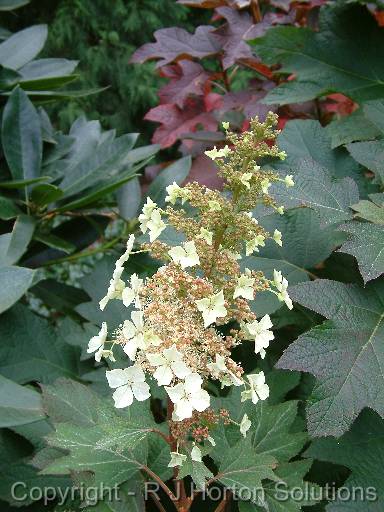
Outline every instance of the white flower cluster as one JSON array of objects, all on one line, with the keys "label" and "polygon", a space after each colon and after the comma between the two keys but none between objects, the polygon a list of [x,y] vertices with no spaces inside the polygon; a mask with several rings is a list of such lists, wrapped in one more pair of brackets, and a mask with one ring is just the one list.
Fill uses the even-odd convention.
[{"label": "white flower cluster", "polygon": [[[269,397],[269,389],[263,371],[243,377],[236,364],[219,353],[210,354],[202,375],[185,356],[184,349],[168,337],[167,344],[161,338],[161,331],[146,321],[148,301],[143,305],[143,291],[149,282],[132,273],[127,284],[122,278],[125,263],[133,252],[135,237],[131,234],[124,253],[117,261],[106,295],[100,302],[100,309],[104,310],[111,299],[121,300],[126,307],[135,308],[120,327],[114,341],[108,341],[107,324],[103,322],[100,332],[89,341],[88,353],[94,353],[98,363],[103,356],[114,362],[113,349],[116,344],[120,344],[132,365],[123,369],[106,370],[107,383],[114,390],[113,395],[115,406],[121,408],[130,406],[134,400],[143,401],[150,397],[150,387],[146,380],[146,374],[155,380],[159,386],[163,386],[173,406],[172,421],[182,421],[192,417],[195,411],[201,413],[210,407],[210,394],[202,387],[207,376],[219,380],[222,386],[244,386],[241,396],[242,401],[251,400],[254,404]],[[209,331],[210,340],[219,337],[213,324],[230,316],[227,291],[212,288],[213,293],[198,295],[193,300],[194,315],[198,317],[198,329]],[[185,276],[192,277],[184,271],[200,265],[200,260],[204,255],[198,253],[201,241],[212,247],[213,233],[204,227],[195,238],[168,250],[169,264],[161,269],[176,268]],[[243,339],[254,341],[255,353],[264,358],[270,342],[274,339],[273,326],[268,314],[259,320],[239,322]],[[167,226],[162,217],[165,212],[159,208],[155,202],[148,198],[139,217],[141,231],[148,234],[151,242],[155,241]],[[256,274],[246,268],[242,274],[233,276],[233,302],[243,299],[250,301],[255,299]],[[287,291],[288,283],[279,271],[274,270],[273,280],[269,282],[270,290],[291,309],[292,303]],[[179,198],[182,204],[189,199],[189,192],[174,183],[167,187],[166,201],[174,205]],[[252,254],[260,246],[264,246],[264,237],[260,235],[244,243],[246,255]],[[170,466],[180,466],[186,457],[177,451],[171,455]],[[245,414],[239,426],[241,434],[245,436],[252,424]],[[214,150],[209,155],[212,159],[225,157],[228,149]],[[192,460],[201,460],[201,450],[194,444],[191,454]],[[281,233],[276,229],[272,238],[278,245],[282,245]],[[216,212],[220,206],[219,201],[210,201],[209,208]],[[240,254],[229,254],[234,260],[241,259]],[[287,177],[286,184],[291,187],[291,177]],[[257,224],[249,212],[249,217]],[[248,183],[246,175],[244,184]]]}]

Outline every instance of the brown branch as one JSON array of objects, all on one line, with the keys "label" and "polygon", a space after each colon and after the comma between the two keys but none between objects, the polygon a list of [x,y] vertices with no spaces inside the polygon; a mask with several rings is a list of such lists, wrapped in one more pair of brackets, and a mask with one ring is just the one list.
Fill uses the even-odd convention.
[{"label": "brown branch", "polygon": [[231,498],[231,492],[229,491],[225,491],[225,493],[223,499],[217,507],[214,512],[224,512],[228,503]]},{"label": "brown branch", "polygon": [[254,23],[258,23],[262,21],[262,16],[258,0],[251,0],[250,7],[252,16]]},{"label": "brown branch", "polygon": [[171,445],[171,442],[170,437],[165,434],[161,431],[157,429],[151,429],[150,431],[157,434],[161,437],[163,438],[163,439],[166,443]]},{"label": "brown branch", "polygon": [[144,471],[154,480],[157,482],[164,491],[175,506],[176,509],[178,509],[177,504],[176,506],[177,499],[173,492],[171,490],[159,476],[155,473],[148,467],[142,464],[141,469]]},{"label": "brown branch", "polygon": [[[190,509],[191,501],[189,497],[187,497],[185,487],[184,480],[178,478],[179,471],[177,467],[173,467],[173,478],[177,496],[178,499],[175,505],[179,512],[186,512]],[[174,408],[172,401],[168,397],[167,406],[167,418],[168,422],[171,421]],[[177,441],[172,435],[171,431],[169,431],[169,442],[172,451],[177,451]]]},{"label": "brown branch", "polygon": [[166,510],[161,503],[159,498],[156,493],[151,493],[150,495],[152,498],[156,506],[160,512],[166,512]]}]

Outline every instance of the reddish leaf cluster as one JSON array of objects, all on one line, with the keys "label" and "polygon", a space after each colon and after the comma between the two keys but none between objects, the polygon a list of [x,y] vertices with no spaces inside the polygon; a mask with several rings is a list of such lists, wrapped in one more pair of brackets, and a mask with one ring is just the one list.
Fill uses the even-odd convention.
[{"label": "reddish leaf cluster", "polygon": [[[203,155],[205,150],[221,143],[223,136],[220,126],[223,120],[230,121],[232,128],[240,130],[248,129],[248,119],[256,115],[263,119],[268,110],[275,110],[274,106],[263,104],[263,99],[269,90],[278,84],[282,79],[278,69],[270,68],[261,62],[249,42],[263,35],[273,25],[286,24],[316,27],[318,8],[327,0],[313,0],[302,2],[287,0],[271,0],[260,7],[258,0],[177,0],[188,7],[212,9],[212,25],[201,26],[192,34],[181,28],[165,28],[154,32],[155,42],[145,44],[134,53],[131,62],[140,63],[149,60],[156,60],[160,75],[168,79],[168,83],[159,90],[159,105],[148,112],[144,119],[160,123],[153,136],[153,141],[166,148],[178,143],[181,154],[190,154],[195,158],[190,176],[211,186],[219,184],[214,174],[215,165]],[[325,101],[285,106],[279,109],[280,128],[291,118],[323,117],[326,121],[331,115],[346,115],[354,109],[354,104],[340,95],[334,95]]]}]

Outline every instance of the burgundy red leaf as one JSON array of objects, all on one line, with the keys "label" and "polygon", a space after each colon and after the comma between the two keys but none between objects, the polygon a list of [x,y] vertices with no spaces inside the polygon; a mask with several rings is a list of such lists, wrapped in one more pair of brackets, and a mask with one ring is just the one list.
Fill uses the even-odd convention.
[{"label": "burgundy red leaf", "polygon": [[178,60],[192,57],[200,59],[217,53],[221,49],[220,44],[214,36],[212,32],[215,27],[209,26],[199,26],[193,35],[182,28],[174,27],[157,30],[154,34],[156,41],[155,43],[147,43],[138,49],[131,58],[131,62],[136,63],[140,63],[154,59],[159,59],[156,65],[157,68]]},{"label": "burgundy red leaf", "polygon": [[217,128],[217,122],[214,116],[210,113],[205,111],[202,100],[189,99],[181,110],[177,105],[171,104],[166,104],[160,105],[150,110],[146,115],[144,119],[160,123],[161,126],[156,129],[152,139],[153,143],[158,143],[164,148],[171,146],[180,138],[182,134],[195,131],[199,128],[214,132]]},{"label": "burgundy red leaf", "polygon": [[204,86],[206,81],[210,78],[210,74],[199,64],[188,60],[181,60],[175,65],[166,67],[174,69],[169,69],[169,73],[161,73],[170,78],[170,82],[161,88],[159,92],[160,103],[173,103],[181,107],[183,106],[185,100],[191,95],[202,96],[204,93]]}]

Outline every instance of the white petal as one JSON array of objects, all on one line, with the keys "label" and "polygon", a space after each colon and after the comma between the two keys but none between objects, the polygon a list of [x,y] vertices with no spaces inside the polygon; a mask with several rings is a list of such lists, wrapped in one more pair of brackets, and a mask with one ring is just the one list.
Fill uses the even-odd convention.
[{"label": "white petal", "polygon": [[103,345],[96,351],[95,356],[95,360],[98,362],[100,362],[103,354]]},{"label": "white petal", "polygon": [[200,462],[202,461],[202,454],[200,449],[198,446],[194,446],[191,451],[191,458],[193,461]]},{"label": "white petal", "polygon": [[128,356],[132,362],[133,361],[134,361],[136,357],[136,355],[138,348],[138,344],[133,340],[135,339],[131,339],[124,345],[123,350]]},{"label": "white petal", "polygon": [[251,391],[251,399],[253,404],[257,404],[257,403],[259,400],[259,398],[255,390],[253,388]]},{"label": "white petal", "polygon": [[185,257],[186,255],[185,250],[180,246],[176,246],[167,252],[175,263],[179,263],[181,259]]},{"label": "white petal", "polygon": [[240,431],[244,438],[245,436],[246,438],[246,434],[252,424],[247,415],[248,414],[244,414],[240,424]]},{"label": "white petal", "polygon": [[127,307],[133,302],[135,298],[135,294],[134,289],[133,291],[132,288],[125,287],[122,293],[122,296],[123,304]]},{"label": "white petal", "polygon": [[131,314],[131,319],[134,324],[135,325],[137,330],[139,330],[143,328],[143,313],[140,311],[133,311]]},{"label": "white petal", "polygon": [[182,355],[177,349],[175,344],[173,344],[170,348],[166,349],[163,350],[163,354],[165,359],[169,362],[174,361],[178,361],[182,360]]},{"label": "white petal", "polygon": [[133,338],[136,332],[136,329],[133,323],[129,320],[125,320],[123,326],[122,331],[124,338],[129,339]]},{"label": "white petal", "polygon": [[272,329],[273,325],[269,315],[267,314],[260,320],[259,324],[262,330]]},{"label": "white petal", "polygon": [[171,458],[170,463],[169,461],[168,467],[178,467],[182,466],[183,462],[187,459],[187,456],[183,454],[181,454],[177,452],[170,452]]},{"label": "white petal", "polygon": [[201,390],[196,392],[191,396],[190,401],[192,405],[197,411],[201,412],[208,408],[210,404],[210,396],[207,391],[206,391],[202,389]]},{"label": "white petal", "polygon": [[171,368],[167,366],[159,366],[153,375],[156,380],[157,380],[159,386],[160,385],[164,385],[166,386],[170,384],[173,378],[173,374]]},{"label": "white petal", "polygon": [[185,379],[185,389],[188,394],[192,394],[200,390],[202,385],[203,381],[200,375],[196,373],[192,373],[188,375],[187,375]]},{"label": "white petal", "polygon": [[148,353],[147,352],[146,356],[150,364],[155,367],[165,365],[167,362],[165,358],[162,354]]},{"label": "white petal", "polygon": [[204,322],[204,327],[208,327],[210,325],[215,322],[217,317],[214,311],[210,310],[207,310],[202,313]]},{"label": "white petal", "polygon": [[87,353],[92,353],[96,351],[101,347],[104,345],[104,341],[101,340],[99,335],[96,335],[90,339],[88,344]]},{"label": "white petal", "polygon": [[125,385],[118,388],[116,390],[112,395],[115,402],[115,407],[118,408],[122,408],[127,407],[131,405],[133,401],[133,394],[130,386],[129,385]]},{"label": "white petal", "polygon": [[143,401],[147,399],[151,396],[150,393],[150,389],[149,385],[145,382],[137,382],[133,384],[132,385],[132,390],[135,398],[139,401]]},{"label": "white petal", "polygon": [[269,388],[267,384],[263,384],[263,385],[258,387],[257,389],[257,393],[260,399],[262,400],[266,400],[269,396]]},{"label": "white petal", "polygon": [[172,402],[175,403],[179,402],[185,394],[184,384],[180,383],[175,386],[169,387],[165,387],[165,389]]},{"label": "white petal", "polygon": [[144,372],[140,366],[135,365],[130,367],[129,367],[124,370],[126,373],[130,381],[135,383],[140,382],[145,382],[145,376]]},{"label": "white petal", "polygon": [[176,403],[175,408],[175,412],[176,414],[180,419],[181,420],[192,417],[193,409],[191,402],[188,399],[184,398],[182,399]]},{"label": "white petal", "polygon": [[224,297],[223,290],[222,290],[216,294],[212,297],[215,307],[218,306],[224,306],[225,301]]},{"label": "white petal", "polygon": [[171,364],[171,367],[173,372],[178,378],[183,379],[190,374],[191,374],[191,371],[186,364],[182,361],[176,361]]},{"label": "white petal", "polygon": [[127,375],[125,370],[121,369],[115,369],[110,371],[106,371],[106,376],[108,383],[111,388],[116,388],[123,385],[127,384],[129,379]]}]

